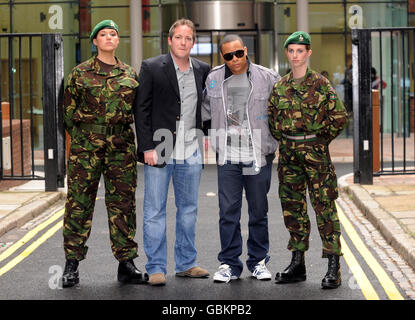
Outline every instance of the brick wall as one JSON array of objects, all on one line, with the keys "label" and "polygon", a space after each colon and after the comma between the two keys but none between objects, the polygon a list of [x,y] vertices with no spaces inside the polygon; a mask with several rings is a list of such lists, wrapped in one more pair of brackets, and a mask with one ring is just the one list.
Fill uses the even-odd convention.
[{"label": "brick wall", "polygon": [[10,117],[10,112],[9,103],[7,102],[1,102],[2,119],[3,120],[8,120]]},{"label": "brick wall", "polygon": [[[31,174],[31,149],[30,120],[22,120],[23,142],[23,149],[21,143],[21,129],[20,120],[12,120],[12,137],[11,135],[12,143],[12,155],[13,173],[9,170],[4,170],[2,175],[15,175],[13,176],[27,175]],[[10,120],[2,120],[2,134],[3,138],[10,136]],[[22,150],[23,152],[23,174],[22,171]]]},{"label": "brick wall", "polygon": [[415,132],[415,114],[414,107],[415,101],[414,103],[415,98],[413,97],[411,97],[410,100],[410,132]]}]

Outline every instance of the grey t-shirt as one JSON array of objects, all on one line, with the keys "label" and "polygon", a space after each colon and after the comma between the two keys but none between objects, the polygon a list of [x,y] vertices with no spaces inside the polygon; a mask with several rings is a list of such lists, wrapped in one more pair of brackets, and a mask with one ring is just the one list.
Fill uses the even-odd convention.
[{"label": "grey t-shirt", "polygon": [[247,109],[248,98],[251,88],[251,86],[246,73],[239,75],[233,75],[224,83],[227,87],[227,150],[227,155],[226,160],[233,162],[248,162],[253,161],[253,151],[249,128]]}]

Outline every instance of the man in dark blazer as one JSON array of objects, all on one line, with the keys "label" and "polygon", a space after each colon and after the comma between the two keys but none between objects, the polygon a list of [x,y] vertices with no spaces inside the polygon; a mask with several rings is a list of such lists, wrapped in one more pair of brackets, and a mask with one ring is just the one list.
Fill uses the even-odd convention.
[{"label": "man in dark blazer", "polygon": [[177,210],[176,217],[175,266],[176,276],[203,278],[209,277],[208,271],[196,265],[195,233],[198,193],[203,159],[202,154],[203,150],[201,128],[201,103],[205,80],[210,69],[206,63],[190,57],[190,52],[195,42],[195,26],[190,20],[180,19],[173,24],[169,32],[168,42],[170,47],[170,53],[142,61],[139,77],[139,85],[134,113],[138,145],[138,160],[145,164],[144,170],[145,182],[143,230],[143,246],[148,259],[146,270],[150,276],[149,285],[164,285],[167,261],[166,214],[166,204],[170,179],[172,178]]}]

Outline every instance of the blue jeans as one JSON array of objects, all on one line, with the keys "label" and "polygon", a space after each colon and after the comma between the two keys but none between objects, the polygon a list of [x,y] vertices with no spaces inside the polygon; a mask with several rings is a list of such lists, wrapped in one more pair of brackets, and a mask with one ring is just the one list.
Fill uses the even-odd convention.
[{"label": "blue jeans", "polygon": [[218,260],[231,266],[233,273],[239,277],[243,269],[243,265],[239,257],[242,253],[242,242],[240,222],[242,202],[242,193],[245,188],[248,206],[248,212],[249,218],[248,227],[249,233],[247,243],[248,254],[247,265],[248,269],[253,272],[256,264],[264,259],[267,263],[269,259],[268,253],[269,249],[268,220],[268,202],[267,195],[270,189],[272,168],[272,162],[261,168],[257,174],[253,174],[253,170],[247,171],[252,174],[244,174],[246,169],[250,167],[243,164],[232,164],[228,162],[221,166],[218,164],[218,182],[220,217],[219,226],[221,245],[221,250],[218,256]]},{"label": "blue jeans", "polygon": [[148,261],[146,265],[146,269],[149,275],[156,273],[161,273],[166,274],[167,256],[166,217],[166,204],[170,179],[172,176],[175,198],[175,203],[177,208],[176,217],[176,237],[174,249],[174,256],[176,264],[175,268],[176,272],[181,272],[196,266],[196,258],[197,254],[195,246],[195,234],[197,213],[198,195],[202,166],[202,159],[200,151],[198,149],[191,157],[185,160],[179,160],[171,159],[165,167],[159,168],[145,165],[144,170],[145,183],[144,202],[143,209],[144,213],[143,224],[143,245]]}]

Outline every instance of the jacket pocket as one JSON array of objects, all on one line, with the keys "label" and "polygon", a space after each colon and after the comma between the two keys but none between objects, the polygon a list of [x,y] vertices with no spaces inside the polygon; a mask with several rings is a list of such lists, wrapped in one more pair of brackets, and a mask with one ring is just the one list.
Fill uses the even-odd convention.
[{"label": "jacket pocket", "polygon": [[129,94],[130,94],[139,86],[138,82],[134,79],[130,78],[123,78],[118,82],[119,86],[119,92],[124,95]]},{"label": "jacket pocket", "polygon": [[99,109],[100,100],[100,96],[102,91],[103,83],[99,80],[87,78],[78,78],[75,82],[76,90],[79,104],[80,112],[87,114],[95,114],[97,109]]},{"label": "jacket pocket", "polygon": [[76,79],[75,83],[77,91],[80,91],[84,94],[88,94],[94,97],[99,97],[103,86],[103,82],[96,79],[87,78],[83,77],[81,78]]},{"label": "jacket pocket", "polygon": [[122,106],[122,111],[125,116],[131,116],[132,110],[132,106],[134,101],[136,89],[138,87],[138,83],[136,80],[129,78],[120,81],[119,86],[120,84],[119,90],[119,94],[121,101],[120,105]]},{"label": "jacket pocket", "polygon": [[220,89],[216,89],[214,90],[208,90],[206,94],[210,105],[211,114],[212,118],[215,116],[219,109],[219,112],[223,110],[223,106],[222,93]]},{"label": "jacket pocket", "polygon": [[212,89],[207,91],[207,96],[209,96],[209,98],[222,98],[222,93],[220,89]]},{"label": "jacket pocket", "polygon": [[[132,116],[132,108],[136,92],[136,89],[139,85],[135,79],[127,77],[123,77],[121,78],[113,78],[109,80],[107,87],[108,93],[110,98],[108,99],[106,109],[107,115],[111,115],[112,119],[115,123],[129,123],[133,121]],[[125,119],[118,119],[119,116]]]},{"label": "jacket pocket", "polygon": [[308,127],[310,131],[316,131],[320,130],[323,126],[322,124],[324,119],[326,115],[325,110],[324,108],[320,107],[319,103],[311,103],[307,104],[303,104],[302,108],[303,118],[304,121],[306,126]]}]

